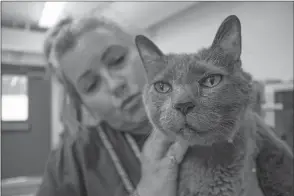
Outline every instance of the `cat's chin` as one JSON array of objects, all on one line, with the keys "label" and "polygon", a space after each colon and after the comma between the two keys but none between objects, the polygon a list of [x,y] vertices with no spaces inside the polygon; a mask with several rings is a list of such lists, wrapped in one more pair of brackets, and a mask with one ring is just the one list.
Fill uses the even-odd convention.
[{"label": "cat's chin", "polygon": [[186,128],[182,128],[176,131],[163,131],[164,134],[172,141],[177,141],[185,143],[189,146],[202,145],[211,145],[211,142],[208,141],[210,140],[209,133],[210,135],[209,131],[203,132],[205,131],[197,131],[194,129],[190,129],[192,128],[184,127]]},{"label": "cat's chin", "polygon": [[210,131],[200,131],[188,126],[186,127],[181,129],[180,132],[181,133],[179,137],[180,137],[187,142],[189,146],[202,145],[211,145],[211,143],[208,143],[208,140],[210,133],[211,135]]},{"label": "cat's chin", "polygon": [[171,127],[171,123],[163,124],[160,126],[159,130],[160,130],[172,141],[181,141],[186,143],[187,145],[192,146],[210,146],[214,144],[214,143],[218,143],[228,141],[229,136],[231,135],[231,131],[227,130],[221,130],[216,127],[212,129],[205,129],[201,130],[191,124],[188,124],[188,123],[184,121],[181,122],[180,123],[178,119],[177,123],[173,123]]},{"label": "cat's chin", "polygon": [[210,146],[216,143],[227,141],[227,138],[222,134],[220,135],[216,132],[212,130],[207,131],[203,131],[197,130],[194,128],[187,126],[184,127],[176,131],[164,131],[165,133],[171,140],[176,141],[180,141],[185,143],[189,146]]}]

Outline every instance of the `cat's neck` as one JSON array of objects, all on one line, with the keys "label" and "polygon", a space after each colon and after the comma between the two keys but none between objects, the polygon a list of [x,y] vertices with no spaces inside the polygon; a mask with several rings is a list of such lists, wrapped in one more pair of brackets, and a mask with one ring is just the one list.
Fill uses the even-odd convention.
[{"label": "cat's neck", "polygon": [[234,132],[234,134],[231,139],[212,144],[213,145],[207,146],[198,146],[196,145],[192,147],[191,148],[189,153],[199,158],[210,159],[218,159],[215,161],[222,162],[230,162],[237,158],[241,158],[244,157],[247,151],[247,148],[249,144],[249,139],[252,135],[252,131],[254,128],[254,124],[253,119],[251,114],[251,110],[246,110],[240,118],[238,123],[236,125]]}]

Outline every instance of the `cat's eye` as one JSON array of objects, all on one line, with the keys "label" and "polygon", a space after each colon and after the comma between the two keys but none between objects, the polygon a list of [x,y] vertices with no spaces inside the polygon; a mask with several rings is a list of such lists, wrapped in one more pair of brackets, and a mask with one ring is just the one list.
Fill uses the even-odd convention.
[{"label": "cat's eye", "polygon": [[211,75],[204,78],[199,82],[202,86],[210,88],[217,86],[221,81],[222,79],[222,75],[216,74],[215,75]]},{"label": "cat's eye", "polygon": [[154,82],[154,87],[157,92],[162,93],[166,93],[170,92],[172,88],[170,84],[165,82],[160,81],[155,83]]}]

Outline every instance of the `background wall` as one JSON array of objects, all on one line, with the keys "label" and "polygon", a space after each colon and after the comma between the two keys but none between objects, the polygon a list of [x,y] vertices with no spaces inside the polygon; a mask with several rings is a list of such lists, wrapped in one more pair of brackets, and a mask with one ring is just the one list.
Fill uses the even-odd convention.
[{"label": "background wall", "polygon": [[155,37],[154,41],[158,44],[161,49],[166,52],[195,52],[202,47],[209,46],[212,42],[218,28],[221,23],[228,15],[235,14],[240,18],[242,26],[242,39],[243,44],[242,57],[244,68],[252,74],[257,79],[275,78],[288,80],[293,78],[293,2],[202,2],[178,14],[173,17],[154,26],[150,29]]},{"label": "background wall", "polygon": [[9,28],[1,27],[2,41],[1,39],[2,48],[3,50],[18,51],[24,51],[28,53],[32,52],[35,53],[42,53],[43,49],[43,45],[45,38],[45,34],[40,32],[36,32],[23,30],[22,31],[14,29]]}]

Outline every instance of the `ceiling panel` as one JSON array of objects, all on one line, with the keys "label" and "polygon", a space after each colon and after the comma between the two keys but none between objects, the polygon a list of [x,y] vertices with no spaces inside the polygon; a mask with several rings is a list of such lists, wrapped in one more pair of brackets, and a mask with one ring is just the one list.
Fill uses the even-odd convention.
[{"label": "ceiling panel", "polygon": [[115,2],[108,6],[102,9],[97,12],[95,10],[94,14],[98,16],[102,14],[104,16],[113,20],[119,24],[124,27],[129,31],[135,33],[140,33],[148,31],[148,28],[186,9],[191,6],[199,2]]},{"label": "ceiling panel", "polygon": [[109,6],[109,10],[105,8],[105,11],[112,13],[111,17],[115,20],[122,23],[126,22],[131,25],[143,29],[145,29],[171,16],[172,15],[177,13],[197,3],[198,2],[116,2]]},{"label": "ceiling panel", "polygon": [[39,19],[41,16],[44,5],[45,2],[9,2],[5,1],[7,2],[2,2],[1,16],[2,16],[1,20],[5,22],[25,23],[36,24],[38,23]]},{"label": "ceiling panel", "polygon": [[[129,28],[133,27],[139,29],[145,29],[169,17],[174,14],[179,12],[193,5],[198,2],[67,2],[61,13],[59,17],[56,17],[59,19],[69,15],[71,16],[78,17],[87,14],[92,13],[96,15],[103,15],[112,19],[120,24],[125,25]],[[8,21],[11,23],[37,25],[41,17],[45,2],[2,2],[2,20],[3,24]]]},{"label": "ceiling panel", "polygon": [[70,15],[74,17],[78,17],[83,15],[88,14],[96,10],[98,11],[105,8],[113,2],[67,2],[65,7],[62,13],[59,18],[61,18]]},{"label": "ceiling panel", "polygon": [[[146,33],[146,28],[147,28],[180,12],[197,3],[198,2],[67,2],[59,18],[69,15],[72,15],[76,17],[92,12],[95,16],[103,15],[112,19],[123,26],[127,27],[128,30],[134,33],[137,33],[141,31]],[[32,52],[41,54],[43,45],[45,28],[42,31],[35,29],[31,26],[30,30],[24,30],[23,25],[18,25],[23,27],[11,26],[6,26],[2,24],[2,45],[5,50],[20,51]],[[2,2],[2,20],[11,20],[38,23],[42,14],[45,2]]]}]

